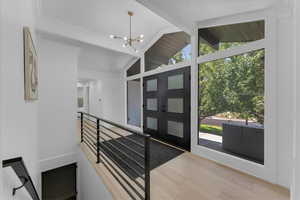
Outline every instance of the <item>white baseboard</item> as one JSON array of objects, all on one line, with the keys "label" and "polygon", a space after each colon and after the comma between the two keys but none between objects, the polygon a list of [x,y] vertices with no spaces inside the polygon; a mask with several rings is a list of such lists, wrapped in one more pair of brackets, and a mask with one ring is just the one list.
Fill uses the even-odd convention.
[{"label": "white baseboard", "polygon": [[78,161],[78,152],[71,152],[73,153],[64,154],[59,156],[53,157],[46,159],[40,160],[40,172],[42,172],[46,171],[60,167],[70,164],[71,164]]}]

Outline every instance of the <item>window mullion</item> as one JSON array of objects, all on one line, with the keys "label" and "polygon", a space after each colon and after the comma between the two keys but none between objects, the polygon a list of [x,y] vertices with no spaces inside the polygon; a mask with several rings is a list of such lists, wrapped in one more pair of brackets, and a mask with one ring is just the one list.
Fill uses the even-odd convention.
[{"label": "window mullion", "polygon": [[248,43],[241,46],[234,47],[227,49],[219,51],[209,54],[200,56],[197,58],[197,62],[198,64],[207,62],[211,61],[225,58],[253,51],[265,48],[266,46],[266,41],[267,40],[264,39],[260,40]]}]

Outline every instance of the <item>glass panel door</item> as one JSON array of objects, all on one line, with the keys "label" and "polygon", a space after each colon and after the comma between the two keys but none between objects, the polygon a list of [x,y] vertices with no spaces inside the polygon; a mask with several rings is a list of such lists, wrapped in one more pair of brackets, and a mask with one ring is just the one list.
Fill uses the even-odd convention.
[{"label": "glass panel door", "polygon": [[147,77],[143,79],[143,84],[144,90],[143,95],[144,101],[143,99],[144,120],[144,131],[154,137],[158,135],[160,126],[159,104],[159,89],[158,85],[159,81],[159,77],[157,76],[150,76],[152,77]]},{"label": "glass panel door", "polygon": [[173,145],[175,145],[185,149],[190,150],[190,67],[175,70],[144,78],[144,132],[150,134],[151,136],[164,141]]}]

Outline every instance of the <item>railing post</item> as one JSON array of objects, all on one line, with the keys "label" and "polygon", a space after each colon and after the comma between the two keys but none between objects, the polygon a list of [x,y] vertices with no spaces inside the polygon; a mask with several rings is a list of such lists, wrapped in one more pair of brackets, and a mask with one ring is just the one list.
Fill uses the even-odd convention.
[{"label": "railing post", "polygon": [[145,200],[150,200],[150,136],[145,136]]},{"label": "railing post", "polygon": [[83,114],[84,113],[80,112],[80,121],[81,125],[80,123],[81,127],[81,144],[83,141]]},{"label": "railing post", "polygon": [[100,163],[100,121],[101,120],[97,119],[97,163]]}]

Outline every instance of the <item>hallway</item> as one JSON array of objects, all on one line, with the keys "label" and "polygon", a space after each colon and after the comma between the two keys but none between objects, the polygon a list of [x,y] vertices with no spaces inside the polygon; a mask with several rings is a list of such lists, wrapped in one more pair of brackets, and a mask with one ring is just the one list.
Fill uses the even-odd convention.
[{"label": "hallway", "polygon": [[[195,199],[208,200],[288,200],[290,195],[288,190],[234,170],[216,163],[194,155],[188,152],[185,152],[151,171],[151,199],[158,200],[178,200],[187,199],[191,200]],[[81,146],[82,151],[86,154],[89,160],[96,170],[98,174],[102,179],[108,189],[116,200],[121,199],[131,199],[114,178],[103,164],[96,164],[96,158],[83,142]]]}]

